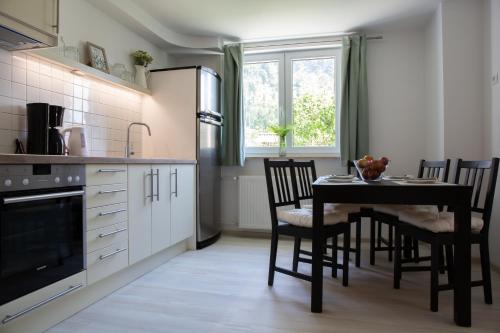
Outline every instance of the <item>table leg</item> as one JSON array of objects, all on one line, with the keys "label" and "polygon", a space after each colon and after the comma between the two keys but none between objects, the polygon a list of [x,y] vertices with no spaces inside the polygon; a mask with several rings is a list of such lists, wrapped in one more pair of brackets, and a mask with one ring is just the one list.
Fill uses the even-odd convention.
[{"label": "table leg", "polygon": [[470,241],[471,231],[471,220],[470,199],[464,198],[461,204],[455,207],[454,221],[455,229],[455,251],[454,270],[454,318],[455,322],[458,326],[471,327],[471,245]]},{"label": "table leg", "polygon": [[323,268],[323,248],[324,244],[323,225],[323,214],[324,204],[322,200],[315,194],[313,200],[313,228],[312,251],[312,276],[311,299],[311,312],[320,313],[322,312],[322,300]]}]

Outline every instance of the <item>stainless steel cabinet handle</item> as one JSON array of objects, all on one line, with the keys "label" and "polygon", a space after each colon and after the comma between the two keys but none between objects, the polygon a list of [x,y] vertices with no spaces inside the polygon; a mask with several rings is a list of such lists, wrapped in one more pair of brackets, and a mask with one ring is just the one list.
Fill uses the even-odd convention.
[{"label": "stainless steel cabinet handle", "polygon": [[125,249],[117,249],[114,251],[110,253],[104,255],[100,255],[99,258],[101,260],[105,259],[106,258],[110,257],[119,253],[127,250],[127,248],[123,248]]},{"label": "stainless steel cabinet handle", "polygon": [[100,238],[102,238],[110,236],[127,230],[127,228],[121,228],[123,229],[119,229],[111,232],[106,233],[102,233],[97,236]]},{"label": "stainless steel cabinet handle", "polygon": [[160,185],[159,187],[160,179],[159,177],[160,175],[159,169],[155,169],[157,170],[156,177],[157,175],[157,182],[156,186],[157,190],[156,198],[157,196],[157,201],[159,201],[160,197]]},{"label": "stainless steel cabinet handle", "polygon": [[32,311],[50,302],[59,298],[80,288],[83,287],[83,284],[79,284],[75,286],[69,286],[69,288],[38,303],[22,310],[21,311],[16,313],[17,314],[9,315],[5,316],[3,320],[2,319],[2,324],[5,324]]},{"label": "stainless steel cabinet handle", "polygon": [[71,197],[84,195],[86,193],[82,190],[77,191],[73,191],[61,192],[45,194],[25,196],[5,198],[3,200],[5,204],[10,204],[26,202],[37,201],[51,199]]},{"label": "stainless steel cabinet handle", "polygon": [[175,167],[175,171],[170,174],[175,176],[175,191],[170,194],[174,194],[176,198],[178,195],[178,169],[176,168]]},{"label": "stainless steel cabinet handle", "polygon": [[151,196],[150,194],[151,202],[155,201],[154,200],[154,177],[155,175],[153,169],[151,169],[150,172],[151,177],[150,182],[150,190]]},{"label": "stainless steel cabinet handle", "polygon": [[117,189],[115,190],[101,190],[97,193],[100,194],[110,194],[115,193],[124,192],[127,190],[125,189]]},{"label": "stainless steel cabinet handle", "polygon": [[115,214],[122,212],[126,212],[126,209],[119,209],[117,210],[105,212],[101,212],[100,211],[99,216],[104,216],[108,215]]},{"label": "stainless steel cabinet handle", "polygon": [[126,172],[126,170],[124,169],[99,169],[98,172],[103,173],[113,173]]}]

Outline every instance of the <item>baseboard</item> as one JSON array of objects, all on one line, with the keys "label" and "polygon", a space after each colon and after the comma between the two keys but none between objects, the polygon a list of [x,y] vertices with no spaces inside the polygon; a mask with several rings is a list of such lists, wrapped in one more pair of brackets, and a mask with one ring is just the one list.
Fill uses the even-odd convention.
[{"label": "baseboard", "polygon": [[133,265],[79,291],[67,296],[54,301],[18,319],[7,325],[0,326],[0,333],[39,333],[43,332],[62,321],[68,318],[92,304],[107,296],[113,292],[127,285],[133,281],[187,250],[188,246],[188,241],[186,240]]}]

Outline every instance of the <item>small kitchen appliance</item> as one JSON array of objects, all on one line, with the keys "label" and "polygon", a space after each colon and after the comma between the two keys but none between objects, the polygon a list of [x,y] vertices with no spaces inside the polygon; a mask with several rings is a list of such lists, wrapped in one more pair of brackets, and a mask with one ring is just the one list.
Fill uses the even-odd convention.
[{"label": "small kitchen appliance", "polygon": [[88,156],[87,143],[85,128],[81,127],[70,127],[72,128],[67,128],[63,130],[63,134],[68,132],[70,133],[67,145],[69,155],[80,156]]},{"label": "small kitchen appliance", "polygon": [[48,148],[49,110],[49,104],[45,103],[28,103],[27,106],[27,154],[39,154],[44,155],[48,154]]},{"label": "small kitchen appliance", "polygon": [[63,123],[64,112],[65,108],[61,106],[53,105],[49,105],[49,118],[48,141],[48,155],[65,155],[65,143],[63,135],[61,134],[61,130]]}]

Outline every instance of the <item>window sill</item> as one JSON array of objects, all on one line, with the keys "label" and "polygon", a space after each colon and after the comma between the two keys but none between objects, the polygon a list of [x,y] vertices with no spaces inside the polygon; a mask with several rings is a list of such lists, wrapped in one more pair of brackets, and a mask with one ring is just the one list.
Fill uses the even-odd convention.
[{"label": "window sill", "polygon": [[[300,153],[296,152],[287,153],[282,159],[295,158],[327,158],[340,159],[340,153],[322,153],[318,152],[318,153],[309,152]],[[277,153],[273,153],[267,152],[269,153],[246,153],[245,158],[249,159],[258,158],[276,158],[276,159],[280,158]]]}]

